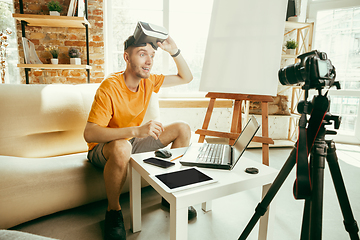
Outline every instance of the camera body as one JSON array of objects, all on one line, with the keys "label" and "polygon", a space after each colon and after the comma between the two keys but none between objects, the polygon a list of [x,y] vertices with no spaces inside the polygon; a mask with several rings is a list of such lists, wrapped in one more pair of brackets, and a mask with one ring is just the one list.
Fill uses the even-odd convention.
[{"label": "camera body", "polygon": [[335,68],[327,57],[326,53],[315,50],[310,52],[302,54],[297,57],[300,61],[292,65],[287,66],[279,70],[278,74],[279,80],[282,85],[291,85],[298,84],[303,82],[305,83],[303,87],[305,89],[321,89],[326,86],[331,87],[335,82],[335,77],[336,75]]}]

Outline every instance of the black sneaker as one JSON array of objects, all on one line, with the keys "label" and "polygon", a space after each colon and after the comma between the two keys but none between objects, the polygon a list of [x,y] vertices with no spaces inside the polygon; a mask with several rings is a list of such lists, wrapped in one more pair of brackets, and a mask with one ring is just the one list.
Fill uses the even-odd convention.
[{"label": "black sneaker", "polygon": [[126,232],[125,230],[123,216],[121,210],[119,211],[111,210],[106,212],[105,220],[104,237],[105,240],[126,240]]},{"label": "black sneaker", "polygon": [[[197,217],[197,213],[193,206],[189,206],[191,207],[188,207],[188,219],[189,221]],[[163,198],[162,199],[162,203],[161,201],[162,206],[167,207],[165,208],[170,208],[170,204]]]}]

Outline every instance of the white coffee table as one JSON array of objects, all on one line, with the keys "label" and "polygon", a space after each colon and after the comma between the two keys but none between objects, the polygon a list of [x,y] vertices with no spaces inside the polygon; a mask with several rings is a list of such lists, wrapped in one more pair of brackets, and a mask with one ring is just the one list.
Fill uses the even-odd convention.
[{"label": "white coffee table", "polygon": [[[157,184],[149,175],[158,174],[171,171],[182,168],[187,168],[180,164],[178,159],[174,161],[176,165],[167,169],[162,168],[143,163],[143,159],[155,156],[153,152],[133,154],[130,163],[130,201],[131,223],[132,231],[135,232],[141,231],[141,176],[164,198],[170,203],[170,240],[186,240],[188,233],[188,206],[190,206],[202,203],[202,208],[205,212],[211,210],[211,200],[236,193],[256,187],[267,186],[262,189],[267,189],[269,185],[277,175],[278,171],[274,169],[244,157],[238,162],[236,167],[232,171],[203,168],[200,168],[208,175],[218,180],[218,182],[173,193],[168,193]],[[266,218],[265,223],[260,223],[259,239],[267,239],[268,213],[262,218]],[[186,148],[171,149],[173,154],[172,158],[182,155]],[[259,169],[259,174],[249,174],[244,171],[247,167],[255,167]]]}]

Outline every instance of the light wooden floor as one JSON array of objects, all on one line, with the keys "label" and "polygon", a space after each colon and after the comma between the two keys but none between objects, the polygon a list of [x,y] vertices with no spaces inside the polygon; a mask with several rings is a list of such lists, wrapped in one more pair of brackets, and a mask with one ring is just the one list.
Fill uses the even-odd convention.
[{"label": "light wooden floor", "polygon": [[[237,239],[252,216],[255,208],[260,200],[261,188],[247,191],[222,198],[213,201],[212,211],[206,213],[202,211],[200,205],[194,206],[198,213],[197,219],[189,222],[189,240],[220,240]],[[33,233],[44,236],[67,240],[89,240],[102,239],[103,223],[107,205],[106,200],[51,215],[18,226],[12,229]],[[122,195],[120,199],[124,214],[128,240],[169,240],[169,212],[160,205],[161,197],[150,186],[142,190],[142,231],[134,234],[130,231],[129,198],[128,194]],[[292,191],[295,174],[293,170],[275,197],[274,201],[276,209],[276,215],[274,225],[274,234],[273,239],[280,240],[299,239],[301,227],[303,205],[303,201],[295,200]],[[359,186],[360,178],[360,146],[342,145],[337,144],[337,150],[340,165],[355,218],[360,222],[360,190]],[[323,228],[323,239],[335,240],[342,239],[350,239],[343,226],[343,219],[327,165],[325,171]],[[291,148],[270,148],[270,166],[280,170],[289,155]],[[246,153],[247,157],[261,161],[261,149],[249,149]],[[257,228],[255,228],[247,239],[251,240],[257,239]]]}]

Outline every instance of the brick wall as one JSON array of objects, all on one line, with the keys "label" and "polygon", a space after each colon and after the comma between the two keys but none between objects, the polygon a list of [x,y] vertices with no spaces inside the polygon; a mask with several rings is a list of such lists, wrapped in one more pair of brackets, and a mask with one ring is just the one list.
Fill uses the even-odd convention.
[{"label": "brick wall", "polygon": [[[86,40],[85,28],[78,29],[74,28],[35,27],[25,27],[26,36],[30,41],[34,43],[37,54],[41,61],[45,64],[50,64],[51,54],[44,49],[50,45],[59,47],[60,53],[58,58],[60,64],[69,64],[70,60],[67,54],[69,48],[72,47],[78,48],[81,52],[82,64],[86,64]],[[90,65],[92,68],[90,71],[90,82],[101,82],[104,77],[104,46],[103,23],[103,0],[88,0],[88,20],[91,26],[89,29],[89,43]],[[65,83],[74,84],[87,82],[87,74],[86,70],[48,70],[32,69],[29,72],[29,83]],[[51,0],[23,0],[24,10],[24,14],[30,14],[49,15],[46,3]],[[17,20],[17,33],[20,59],[20,63],[24,63],[24,57],[21,36],[21,24]],[[70,0],[57,0],[64,7],[60,15],[66,17]],[[14,0],[15,13],[20,13],[19,1]],[[22,83],[25,83],[25,73],[24,69],[20,69],[22,79]]]}]

